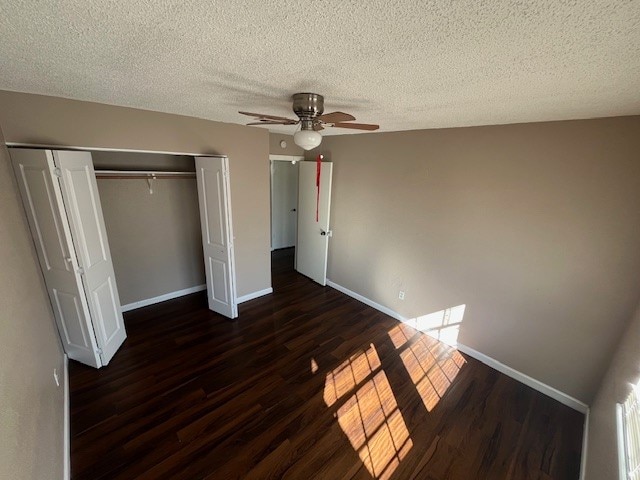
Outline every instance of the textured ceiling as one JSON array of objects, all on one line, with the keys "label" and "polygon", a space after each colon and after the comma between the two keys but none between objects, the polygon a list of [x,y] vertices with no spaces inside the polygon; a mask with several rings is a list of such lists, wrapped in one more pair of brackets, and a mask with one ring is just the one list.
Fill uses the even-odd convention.
[{"label": "textured ceiling", "polygon": [[[640,114],[640,0],[488,0],[454,1],[345,0],[299,1],[121,0],[32,1],[0,0],[0,89],[37,93],[181,114],[240,124],[248,120],[237,113],[238,109],[291,116],[290,95],[301,90],[325,94],[325,111],[341,110],[354,114],[360,122],[380,123],[382,131],[523,122],[636,114]],[[271,130],[293,133],[295,126]],[[354,133],[335,129],[329,133]]]}]

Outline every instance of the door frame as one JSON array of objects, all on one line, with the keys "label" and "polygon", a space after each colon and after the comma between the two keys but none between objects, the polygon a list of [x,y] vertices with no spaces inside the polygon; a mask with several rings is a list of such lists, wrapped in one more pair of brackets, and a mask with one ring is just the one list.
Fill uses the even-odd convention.
[{"label": "door frame", "polygon": [[[270,154],[269,157],[270,162],[269,163],[270,173],[269,177],[270,181],[269,185],[270,187],[270,248],[273,253],[274,249],[272,245],[273,233],[273,226],[272,222],[273,216],[273,203],[272,205],[273,195],[272,189],[273,185],[273,172],[271,168],[274,162],[278,162],[278,161],[295,163],[304,161],[305,157],[302,155],[290,155]],[[296,245],[297,243],[297,233],[296,235]],[[297,210],[296,212],[296,218],[297,216]]]}]

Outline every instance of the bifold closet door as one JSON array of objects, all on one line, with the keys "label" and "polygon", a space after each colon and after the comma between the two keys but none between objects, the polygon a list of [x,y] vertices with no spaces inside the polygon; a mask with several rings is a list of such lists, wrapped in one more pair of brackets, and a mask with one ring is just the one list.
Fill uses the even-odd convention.
[{"label": "bifold closet door", "polygon": [[64,349],[70,358],[97,368],[107,365],[126,337],[120,305],[91,156],[88,152],[55,151],[31,149],[11,149],[10,154],[54,313]]},{"label": "bifold closet door", "polygon": [[82,280],[103,365],[107,365],[126,338],[126,334],[115,277],[92,160],[90,152],[70,151],[53,151],[54,162],[58,170],[62,195],[77,255]]},{"label": "bifold closet door", "polygon": [[230,197],[228,159],[224,157],[196,157],[195,161],[202,232],[203,248],[209,308],[214,311],[232,319],[237,317],[237,313],[233,243]]},{"label": "bifold closet door", "polygon": [[56,176],[52,152],[47,150],[11,149],[10,153],[19,188],[34,241],[36,250],[64,350],[70,358],[99,369],[102,364],[91,321],[91,317],[84,290],[68,223],[66,219],[60,186]]}]

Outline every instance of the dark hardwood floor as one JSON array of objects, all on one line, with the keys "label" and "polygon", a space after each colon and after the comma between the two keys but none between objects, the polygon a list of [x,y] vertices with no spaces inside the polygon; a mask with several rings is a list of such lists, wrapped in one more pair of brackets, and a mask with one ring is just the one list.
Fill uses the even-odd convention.
[{"label": "dark hardwood floor", "polygon": [[320,287],[292,270],[291,250],[273,253],[274,294],[240,305],[240,317],[234,322],[208,311],[204,294],[196,294],[124,314],[129,337],[109,366],[98,371],[72,361],[70,366],[72,474],[74,479],[312,479],[564,479],[578,479],[583,415],[333,289]]}]

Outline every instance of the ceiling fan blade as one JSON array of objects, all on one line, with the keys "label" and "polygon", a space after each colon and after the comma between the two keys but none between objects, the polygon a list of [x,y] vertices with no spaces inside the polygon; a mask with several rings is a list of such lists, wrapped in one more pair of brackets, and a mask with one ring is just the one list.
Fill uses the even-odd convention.
[{"label": "ceiling fan blade", "polygon": [[335,123],[331,126],[341,128],[347,128],[372,131],[379,129],[379,125],[370,124],[352,123]]},{"label": "ceiling fan blade", "polygon": [[285,121],[289,123],[287,124],[297,124],[299,120],[295,120],[285,117],[264,114],[239,111],[238,113],[245,115],[254,117],[260,119],[276,120]]},{"label": "ceiling fan blade", "polygon": [[336,123],[341,122],[352,121],[356,118],[349,114],[342,112],[331,112],[333,113],[322,114],[314,119],[319,120],[325,123]]},{"label": "ceiling fan blade", "polygon": [[290,125],[292,124],[287,121],[283,121],[267,120],[262,120],[260,121],[252,122],[245,124],[248,125]]}]

